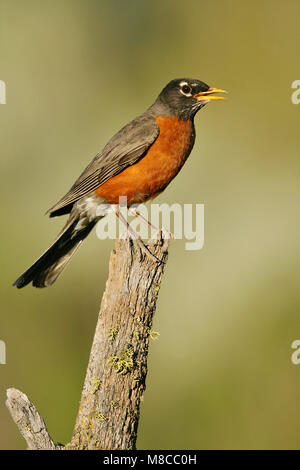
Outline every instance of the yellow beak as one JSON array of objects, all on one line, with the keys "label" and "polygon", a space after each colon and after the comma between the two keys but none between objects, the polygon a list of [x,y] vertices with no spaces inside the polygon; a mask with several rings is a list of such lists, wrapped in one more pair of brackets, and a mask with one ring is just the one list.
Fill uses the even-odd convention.
[{"label": "yellow beak", "polygon": [[199,101],[205,101],[222,100],[226,99],[225,97],[215,96],[210,96],[216,93],[228,93],[224,90],[219,88],[208,88],[210,89],[204,92],[197,93],[194,97],[195,98]]}]

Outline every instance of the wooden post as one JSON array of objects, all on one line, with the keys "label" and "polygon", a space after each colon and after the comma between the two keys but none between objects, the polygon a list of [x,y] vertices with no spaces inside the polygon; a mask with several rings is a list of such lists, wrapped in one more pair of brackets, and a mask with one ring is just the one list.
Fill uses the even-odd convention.
[{"label": "wooden post", "polygon": [[[24,394],[15,389],[9,389],[7,393],[7,406],[13,418],[18,426],[30,449],[95,449],[124,450],[135,449],[140,411],[140,404],[145,388],[149,342],[149,338],[155,338],[156,334],[151,328],[162,277],[168,253],[168,241],[160,234],[158,239],[147,242],[147,247],[160,263],[140,249],[140,244],[130,239],[116,241],[116,249],[111,253],[109,275],[102,301],[76,422],[71,442],[64,447],[56,446],[48,434],[45,424],[36,409]],[[35,428],[40,430],[37,434]]]}]

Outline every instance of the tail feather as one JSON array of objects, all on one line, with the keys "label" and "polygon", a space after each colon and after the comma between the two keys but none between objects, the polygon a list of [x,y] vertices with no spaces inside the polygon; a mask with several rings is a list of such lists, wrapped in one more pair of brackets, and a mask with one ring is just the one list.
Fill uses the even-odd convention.
[{"label": "tail feather", "polygon": [[18,288],[21,288],[32,282],[33,286],[38,287],[46,287],[52,284],[56,280],[68,263],[73,255],[79,247],[84,239],[90,232],[96,223],[96,221],[91,221],[83,228],[79,230],[74,228],[78,225],[78,218],[75,219],[70,217],[67,223],[56,239],[52,244],[32,266],[27,270],[12,284]]}]

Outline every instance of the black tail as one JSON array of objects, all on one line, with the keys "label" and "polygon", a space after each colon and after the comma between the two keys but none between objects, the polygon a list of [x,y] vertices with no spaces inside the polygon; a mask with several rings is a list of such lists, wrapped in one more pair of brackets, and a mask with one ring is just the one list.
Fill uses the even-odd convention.
[{"label": "black tail", "polygon": [[70,218],[66,225],[53,243],[43,255],[26,271],[12,284],[18,288],[21,288],[32,282],[33,286],[38,287],[46,287],[50,285],[56,280],[70,260],[72,256],[79,247],[84,239],[90,232],[96,223],[96,221],[91,221],[84,227],[80,229],[76,229],[78,219],[75,220]]}]

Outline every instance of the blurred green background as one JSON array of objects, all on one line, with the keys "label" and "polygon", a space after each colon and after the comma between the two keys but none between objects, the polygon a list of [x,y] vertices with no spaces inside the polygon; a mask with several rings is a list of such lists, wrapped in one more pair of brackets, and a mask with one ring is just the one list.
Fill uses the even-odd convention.
[{"label": "blurred green background", "polygon": [[200,252],[184,251],[184,241],[171,241],[169,261],[160,294],[154,327],[160,334],[159,340],[151,343],[149,371],[139,430],[138,449],[205,449],[300,448],[300,367],[291,364],[291,342],[300,337],[299,240],[299,133],[300,107],[291,103],[291,82],[299,78],[300,4],[298,0],[277,1],[265,0],[246,2],[235,0],[195,1],[147,0],[0,0],[0,78],[7,84],[7,104],[0,107],[1,183],[1,311],[0,338],[7,344],[7,365],[0,365],[0,449],[24,449],[25,444],[4,405],[6,387],[13,386],[25,392],[40,410],[55,441],[66,443],[71,437],[101,297],[107,276],[109,254],[114,245],[113,241],[98,241],[94,231],[59,280],[52,288],[40,290],[31,287],[18,291],[10,285],[47,247],[64,223],[62,219],[49,220],[44,214],[68,189],[85,166],[119,128],[151,104],[163,86],[173,77],[194,77],[231,92],[227,102],[209,104],[196,117],[197,140],[192,155],[177,178],[156,202],[205,203],[205,246]]}]

